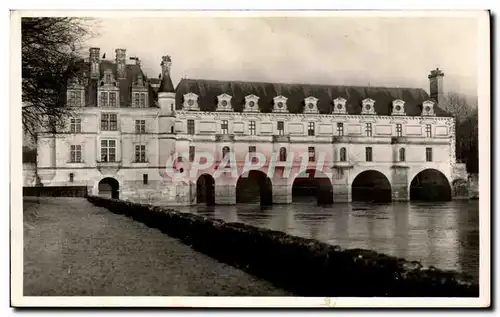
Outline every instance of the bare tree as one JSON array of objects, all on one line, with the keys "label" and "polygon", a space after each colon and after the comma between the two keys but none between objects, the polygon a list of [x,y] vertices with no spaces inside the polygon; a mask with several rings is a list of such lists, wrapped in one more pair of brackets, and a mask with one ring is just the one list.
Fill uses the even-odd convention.
[{"label": "bare tree", "polygon": [[58,126],[63,124],[64,119],[70,110],[66,105],[66,89],[69,78],[78,71],[76,62],[81,59],[79,53],[84,42],[91,33],[89,21],[78,18],[66,17],[28,17],[21,20],[22,77],[22,122],[25,133],[35,139],[37,130],[41,127],[54,129]]}]

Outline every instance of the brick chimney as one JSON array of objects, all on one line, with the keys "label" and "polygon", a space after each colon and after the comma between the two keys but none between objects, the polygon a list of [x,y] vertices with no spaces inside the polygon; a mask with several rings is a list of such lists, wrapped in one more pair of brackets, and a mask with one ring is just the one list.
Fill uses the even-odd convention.
[{"label": "brick chimney", "polygon": [[90,77],[93,79],[99,79],[100,71],[99,73],[100,55],[100,48],[96,48],[94,47],[89,49],[89,53],[90,73]]},{"label": "brick chimney", "polygon": [[119,48],[115,50],[115,57],[117,68],[117,78],[120,79],[125,79],[126,77],[126,51],[127,50]]},{"label": "brick chimney", "polygon": [[434,69],[436,70],[432,70],[428,76],[430,84],[430,97],[439,105],[444,103],[444,94],[443,81],[444,73],[438,68]]}]

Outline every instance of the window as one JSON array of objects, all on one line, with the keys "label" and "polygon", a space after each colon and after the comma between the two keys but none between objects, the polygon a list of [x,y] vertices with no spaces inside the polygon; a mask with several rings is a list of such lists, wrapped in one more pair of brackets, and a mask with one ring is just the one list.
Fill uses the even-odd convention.
[{"label": "window", "polygon": [[143,184],[146,185],[148,184],[148,174],[143,174]]},{"label": "window", "polygon": [[286,161],[287,159],[287,152],[286,148],[282,147],[280,148],[279,157],[279,161]]},{"label": "window", "polygon": [[77,119],[73,118],[70,121],[70,132],[73,133],[77,133],[81,132],[81,119]]},{"label": "window", "polygon": [[193,119],[188,119],[187,122],[187,131],[188,129],[187,133],[191,135],[194,135],[195,133],[195,123]]},{"label": "window", "polygon": [[223,147],[222,152],[223,160],[226,156],[226,155],[230,153],[230,151],[229,147],[225,146],[226,147]]},{"label": "window", "polygon": [[115,162],[116,160],[116,140],[101,140],[101,162]]},{"label": "window", "polygon": [[283,135],[284,133],[284,122],[282,121],[278,121],[277,126],[278,133],[279,135]]},{"label": "window", "polygon": [[432,129],[430,124],[426,124],[425,129],[426,133],[426,137],[432,137]]},{"label": "window", "polygon": [[80,163],[81,161],[81,145],[71,145],[70,148],[70,162],[73,163]]},{"label": "window", "polygon": [[221,126],[222,134],[228,134],[228,121],[226,120],[222,120]]},{"label": "window", "polygon": [[402,124],[396,124],[396,133],[397,137],[402,137]]},{"label": "window", "polygon": [[308,150],[309,158],[309,162],[314,162],[315,160],[315,148],[313,147],[309,147]]},{"label": "window", "polygon": [[69,173],[69,182],[72,183],[73,183],[74,179],[74,173]]},{"label": "window", "polygon": [[344,134],[344,126],[342,122],[338,122],[340,123],[337,123],[337,132],[338,136],[343,136]]},{"label": "window", "polygon": [[372,136],[372,123],[366,123],[366,136]]},{"label": "window", "polygon": [[249,130],[251,135],[255,135],[256,133],[256,125],[255,121],[250,121],[249,124]]},{"label": "window", "polygon": [[81,106],[82,102],[81,98],[82,94],[81,90],[71,90],[67,92],[69,93],[68,103],[70,107],[71,105],[72,107],[77,106]]},{"label": "window", "polygon": [[373,158],[372,155],[372,147],[367,147],[365,153],[366,157],[366,161],[369,162],[371,162]]},{"label": "window", "polygon": [[426,161],[428,162],[432,162],[432,148],[426,148]]},{"label": "window", "polygon": [[308,135],[310,136],[314,136],[315,134],[315,123],[313,122],[309,122],[308,125]]},{"label": "window", "polygon": [[100,92],[100,106],[103,107],[116,107],[117,105],[117,93],[115,92]]},{"label": "window", "polygon": [[133,103],[134,107],[138,107],[142,108],[146,107],[146,93],[136,93],[132,94],[134,95]]},{"label": "window", "polygon": [[107,107],[108,105],[108,92],[101,92],[100,95],[100,103],[101,107]]},{"label": "window", "polygon": [[405,150],[406,149],[402,148],[400,149],[399,150],[399,161],[401,162],[405,162]]},{"label": "window", "polygon": [[345,149],[344,147],[340,149],[340,161],[345,162],[346,160],[346,147]]},{"label": "window", "polygon": [[189,149],[189,161],[192,162],[194,161],[195,153],[195,148],[194,146],[190,146]]},{"label": "window", "polygon": [[252,162],[255,162],[256,161],[256,157],[254,155],[256,151],[256,146],[249,146],[249,157],[250,157]]},{"label": "window", "polygon": [[110,107],[114,107],[118,106],[116,104],[116,93],[114,92],[110,92],[109,95],[109,105]]},{"label": "window", "polygon": [[171,132],[173,135],[174,131],[174,126],[171,126]]},{"label": "window", "polygon": [[135,148],[135,162],[142,162],[142,163],[146,162],[146,154],[145,145],[136,145]]},{"label": "window", "polygon": [[135,132],[138,133],[145,133],[145,120],[135,120]]},{"label": "window", "polygon": [[116,131],[117,129],[117,114],[103,113],[101,116],[101,130],[104,131]]}]

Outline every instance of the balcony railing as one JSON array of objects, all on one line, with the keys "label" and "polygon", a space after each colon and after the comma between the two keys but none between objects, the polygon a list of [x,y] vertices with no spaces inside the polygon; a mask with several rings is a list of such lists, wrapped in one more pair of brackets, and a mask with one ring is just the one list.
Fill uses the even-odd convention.
[{"label": "balcony railing", "polygon": [[234,135],[224,134],[219,134],[217,135],[216,136],[216,142],[233,142],[234,140]]},{"label": "balcony railing", "polygon": [[349,141],[349,137],[347,136],[333,136],[332,139],[332,143],[348,143]]},{"label": "balcony railing", "polygon": [[405,137],[399,136],[395,136],[397,137],[392,137],[391,140],[391,144],[403,144],[408,142],[408,139]]}]

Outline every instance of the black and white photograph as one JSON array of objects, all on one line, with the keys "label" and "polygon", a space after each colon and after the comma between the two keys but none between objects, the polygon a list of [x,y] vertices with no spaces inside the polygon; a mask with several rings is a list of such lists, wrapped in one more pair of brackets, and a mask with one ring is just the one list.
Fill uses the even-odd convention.
[{"label": "black and white photograph", "polygon": [[486,307],[490,306],[490,16],[488,11],[160,11],[57,12],[13,11],[11,15],[11,194],[11,307],[109,306],[206,307]]}]

